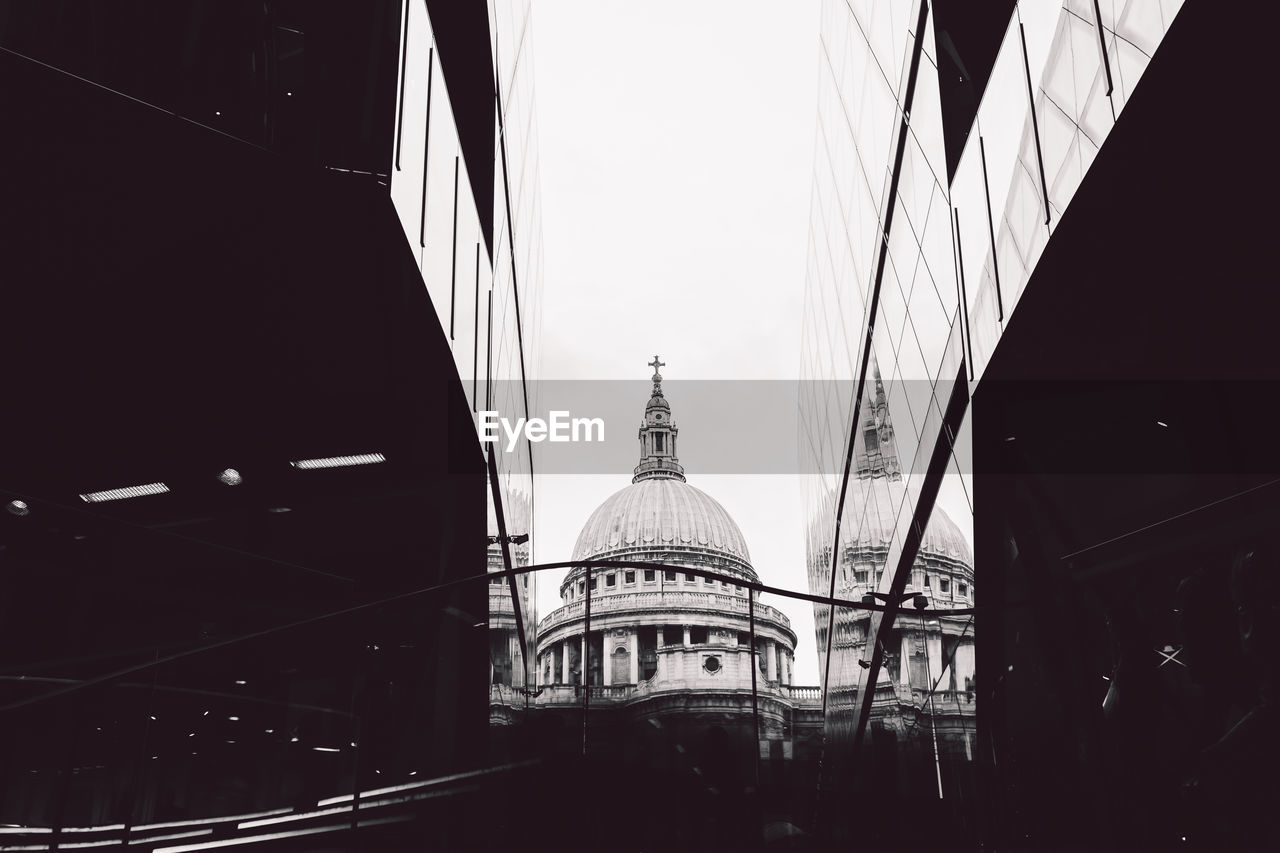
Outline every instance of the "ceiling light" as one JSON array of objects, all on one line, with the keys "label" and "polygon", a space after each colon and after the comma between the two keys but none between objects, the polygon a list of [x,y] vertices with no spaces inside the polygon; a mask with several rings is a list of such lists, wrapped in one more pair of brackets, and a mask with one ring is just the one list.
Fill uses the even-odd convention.
[{"label": "ceiling light", "polygon": [[20,517],[28,515],[30,511],[27,502],[15,498],[6,504],[6,511],[15,516]]},{"label": "ceiling light", "polygon": [[218,475],[217,479],[226,485],[231,486],[239,485],[243,483],[243,477],[235,468],[226,468]]},{"label": "ceiling light", "polygon": [[80,496],[86,503],[96,503],[166,493],[171,491],[163,482],[146,484],[81,494]]},{"label": "ceiling light", "polygon": [[318,747],[313,747],[313,750],[322,752],[331,753],[335,753],[340,752],[340,748],[324,747],[316,746]]},{"label": "ceiling light", "polygon": [[353,455],[292,461],[289,463],[297,469],[306,470],[364,465],[385,462],[385,456],[379,453]]},{"label": "ceiling light", "polygon": [[1167,428],[1168,424],[1162,421],[1157,420],[1157,424],[1162,427]]}]

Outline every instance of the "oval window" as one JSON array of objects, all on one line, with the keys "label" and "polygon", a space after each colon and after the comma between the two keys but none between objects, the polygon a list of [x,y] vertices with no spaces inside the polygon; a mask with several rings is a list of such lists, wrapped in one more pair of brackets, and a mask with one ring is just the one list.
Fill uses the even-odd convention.
[{"label": "oval window", "polygon": [[704,661],[703,665],[705,670],[711,673],[718,672],[722,667],[720,660],[717,656],[709,656]]}]

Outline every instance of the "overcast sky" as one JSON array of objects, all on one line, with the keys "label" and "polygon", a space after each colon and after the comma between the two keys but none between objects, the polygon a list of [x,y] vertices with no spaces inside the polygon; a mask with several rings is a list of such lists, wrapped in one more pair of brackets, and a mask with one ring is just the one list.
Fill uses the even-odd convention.
[{"label": "overcast sky", "polygon": [[[797,379],[800,371],[801,320],[817,110],[819,0],[643,0],[533,0],[532,22],[544,251],[540,377],[645,380],[653,354],[661,354],[669,379]],[[689,481],[721,502],[742,528],[762,582],[807,591],[801,492],[797,477],[701,476]],[[536,484],[536,559],[541,562],[568,560],[578,532],[596,505],[629,483],[629,477],[547,475]],[[763,598],[788,613],[798,634],[797,683],[818,684],[811,606]],[[556,608],[562,572],[548,572],[539,577],[539,614]],[[733,424],[682,420],[679,399],[670,401],[682,436],[733,429]],[[641,420],[646,399],[639,397],[630,429]],[[795,410],[766,414],[795,422]]]}]

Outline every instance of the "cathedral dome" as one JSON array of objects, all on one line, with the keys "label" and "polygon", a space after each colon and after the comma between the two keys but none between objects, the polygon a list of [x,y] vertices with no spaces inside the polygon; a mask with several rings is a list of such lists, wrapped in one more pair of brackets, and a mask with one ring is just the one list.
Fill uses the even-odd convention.
[{"label": "cathedral dome", "polygon": [[[894,524],[904,496],[903,481],[892,476],[855,477],[849,481],[840,533],[841,542],[845,547],[862,548],[888,548],[895,534]],[[941,506],[935,505],[925,529],[919,548],[919,554],[950,558],[972,568],[973,564],[972,552],[962,531]],[[811,527],[811,547],[829,547],[833,531],[836,496],[833,492],[825,501],[821,512]]]},{"label": "cathedral dome", "polygon": [[[572,560],[627,559],[639,561],[723,569],[757,582],[743,534],[726,510],[715,499],[687,483],[676,452],[679,431],[662,390],[659,358],[654,358],[653,391],[639,430],[640,458],[631,484],[609,497],[592,513],[581,531],[572,553]],[[576,578],[579,570],[572,571],[569,577]]]},{"label": "cathedral dome", "polygon": [[573,561],[601,559],[639,550],[689,548],[715,552],[748,564],[750,557],[742,532],[725,509],[706,493],[679,479],[643,479],[628,486],[605,500],[592,514],[581,531],[573,551]]}]

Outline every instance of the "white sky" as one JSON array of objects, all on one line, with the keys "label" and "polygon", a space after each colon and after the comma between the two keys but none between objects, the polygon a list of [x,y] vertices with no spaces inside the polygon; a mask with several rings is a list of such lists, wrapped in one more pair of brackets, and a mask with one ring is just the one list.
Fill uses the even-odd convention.
[{"label": "white sky", "polygon": [[[794,379],[799,376],[802,307],[817,110],[819,0],[532,0],[532,44],[539,147],[544,261],[540,378],[646,379],[654,352],[662,355],[669,379]],[[740,525],[763,583],[806,591],[803,515],[798,477],[737,475],[691,478],[691,483],[716,498]],[[567,561],[579,530],[597,504],[630,482],[626,476],[546,475],[535,484],[537,562]],[[763,600],[787,612],[798,635],[796,683],[819,684],[811,606],[767,595]],[[556,608],[562,572],[547,572],[538,581],[539,614]],[[683,435],[731,426],[681,420],[678,400],[671,399]],[[636,399],[637,424],[646,399]],[[777,414],[794,421],[795,411]]]}]

